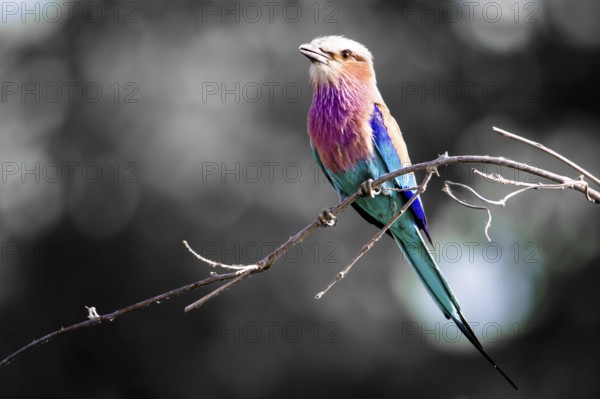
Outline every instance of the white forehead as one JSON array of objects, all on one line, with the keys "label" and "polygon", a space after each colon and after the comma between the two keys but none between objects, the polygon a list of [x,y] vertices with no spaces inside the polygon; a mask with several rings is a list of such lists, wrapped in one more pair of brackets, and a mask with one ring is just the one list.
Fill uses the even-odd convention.
[{"label": "white forehead", "polygon": [[327,36],[323,37],[318,37],[311,42],[312,45],[323,50],[338,53],[344,50],[349,50],[371,61],[372,61],[372,53],[363,45],[353,40],[340,36]]}]

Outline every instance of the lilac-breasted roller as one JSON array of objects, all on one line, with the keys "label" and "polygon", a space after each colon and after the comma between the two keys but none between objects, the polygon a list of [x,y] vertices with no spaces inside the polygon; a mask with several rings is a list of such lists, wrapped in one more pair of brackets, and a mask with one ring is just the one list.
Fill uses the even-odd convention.
[{"label": "lilac-breasted roller", "polygon": [[[407,148],[398,125],[385,104],[377,87],[371,52],[366,47],[355,41],[339,36],[328,36],[314,39],[311,43],[301,45],[298,50],[311,61],[310,75],[313,91],[313,100],[308,116],[308,130],[312,151],[316,162],[342,198],[355,193],[365,182],[410,164]],[[399,247],[446,318],[453,320],[461,331],[478,350],[505,378],[516,389],[515,385],[486,353],[462,313],[458,302],[423,240],[422,231],[431,242],[422,202],[417,198],[406,213],[387,230]],[[415,191],[402,191],[392,190],[417,186],[414,174],[406,174],[384,184],[381,194],[373,197],[365,196],[358,199],[353,205],[362,217],[379,228],[383,227],[406,202],[415,195]]]}]

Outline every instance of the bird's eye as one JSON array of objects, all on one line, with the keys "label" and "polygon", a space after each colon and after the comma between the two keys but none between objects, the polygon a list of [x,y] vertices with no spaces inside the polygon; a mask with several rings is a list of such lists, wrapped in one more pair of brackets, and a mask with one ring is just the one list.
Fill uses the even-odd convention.
[{"label": "bird's eye", "polygon": [[349,50],[343,50],[341,53],[342,58],[343,60],[347,60],[352,56],[352,52]]}]

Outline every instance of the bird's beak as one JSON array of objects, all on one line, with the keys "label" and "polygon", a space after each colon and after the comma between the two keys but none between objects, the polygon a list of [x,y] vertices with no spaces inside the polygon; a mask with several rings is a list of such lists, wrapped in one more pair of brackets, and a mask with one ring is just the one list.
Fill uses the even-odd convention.
[{"label": "bird's beak", "polygon": [[324,52],[320,49],[310,44],[304,44],[299,47],[299,52],[306,56],[313,63],[319,63],[327,65],[330,59],[331,61],[332,57],[328,54]]}]

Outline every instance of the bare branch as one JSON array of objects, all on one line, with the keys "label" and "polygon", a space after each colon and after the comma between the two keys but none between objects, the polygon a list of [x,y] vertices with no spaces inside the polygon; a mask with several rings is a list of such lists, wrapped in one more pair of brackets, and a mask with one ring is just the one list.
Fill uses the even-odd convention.
[{"label": "bare branch", "polygon": [[91,313],[94,316],[87,320],[55,331],[45,335],[20,348],[20,349],[3,359],[0,363],[0,368],[4,367],[26,352],[59,336],[84,328],[110,321],[112,321],[121,316],[150,306],[195,289],[209,285],[219,281],[226,281],[237,277],[237,273],[228,273],[226,274],[214,274],[210,277],[181,287],[150,298],[108,314],[99,315],[88,312],[88,317]]},{"label": "bare branch", "polygon": [[562,155],[543,145],[534,141],[525,138],[496,127],[493,127],[493,131],[503,136],[520,142],[525,143],[547,153],[568,165],[593,181],[596,185],[600,186],[600,179],[599,179],[572,161]]},{"label": "bare branch", "polygon": [[[577,180],[572,180],[564,183],[546,184],[540,182],[534,183],[530,183],[507,179],[498,174],[486,174],[474,168],[473,172],[493,182],[505,185],[512,185],[521,187],[525,187],[528,189],[558,189],[563,190],[568,188],[573,189],[575,185],[584,184],[588,185],[583,179],[583,175]],[[525,190],[518,190],[508,195],[504,199],[499,201],[500,205],[504,206],[507,199]],[[594,202],[589,196],[587,201]]]},{"label": "bare branch", "polygon": [[591,189],[585,181],[579,180],[574,180],[569,177],[561,175],[523,163],[518,162],[502,157],[468,155],[460,156],[448,156],[447,153],[441,155],[435,160],[407,166],[399,170],[386,174],[373,182],[373,188],[377,187],[387,181],[408,173],[412,173],[419,170],[426,170],[427,168],[445,166],[456,164],[492,164],[526,172],[558,183],[568,183],[575,182],[571,188],[582,193],[587,196],[589,201],[595,203],[600,203],[600,192]]},{"label": "bare branch", "polygon": [[[88,311],[88,320],[52,332],[29,343],[0,361],[0,368],[4,367],[29,350],[57,337],[76,330],[113,320],[128,313],[157,304],[170,298],[214,283],[227,281],[227,283],[217,288],[186,308],[186,312],[200,306],[250,276],[268,270],[287,252],[323,225],[318,216],[314,221],[292,236],[284,243],[256,264],[248,265],[229,265],[207,259],[193,251],[188,244],[184,243],[189,251],[198,259],[212,266],[235,271],[229,273],[219,274],[212,272],[210,277],[198,281],[172,290],[104,315],[99,315],[90,307]],[[423,190],[433,171],[437,171],[438,167],[456,164],[492,164],[530,173],[558,184],[554,185],[546,184],[538,188],[568,188],[583,193],[588,201],[600,204],[600,192],[594,190],[582,179],[577,180],[526,164],[501,157],[481,156],[450,156],[446,153],[434,160],[408,166],[380,177],[371,184],[372,189],[377,189],[385,182],[406,174],[422,170],[428,171],[427,179],[418,187]],[[360,196],[362,189],[352,194],[328,210],[334,216],[344,211]],[[355,262],[368,251],[386,231],[382,230],[366,245],[346,269],[341,272],[344,277]],[[579,171],[598,185],[599,180],[584,170]],[[522,183],[502,181],[498,178],[490,175],[497,183],[518,185]],[[496,128],[500,133],[512,138],[519,137]],[[465,203],[459,200],[463,205],[477,209],[488,209]],[[562,156],[558,158],[572,166],[578,167]],[[526,190],[522,189],[504,198],[504,203],[508,198]],[[490,213],[486,234],[492,217]],[[525,187],[530,190],[539,187]],[[524,139],[520,141],[530,144]],[[403,208],[408,208],[409,202]],[[551,151],[542,146],[547,152]],[[390,224],[394,222],[395,216]]]}]

